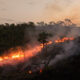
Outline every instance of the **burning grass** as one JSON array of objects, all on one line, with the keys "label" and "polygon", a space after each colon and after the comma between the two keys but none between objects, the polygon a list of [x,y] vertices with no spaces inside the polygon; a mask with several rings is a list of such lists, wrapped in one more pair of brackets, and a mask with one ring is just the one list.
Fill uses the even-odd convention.
[{"label": "burning grass", "polygon": [[71,41],[75,39],[73,37],[69,37],[68,39],[68,37],[64,37],[64,38],[56,40],[55,39],[55,43],[62,43],[66,41]]},{"label": "burning grass", "polygon": [[[41,52],[42,48],[43,48],[43,44],[39,44],[41,45],[34,46],[34,47],[29,49],[28,51],[27,48],[24,52],[21,47],[17,47],[15,51],[12,47],[8,52],[9,53],[5,52],[4,55],[0,57],[0,65],[7,64],[13,64],[17,63],[21,61],[24,61],[24,58],[26,60],[34,56],[38,53]],[[69,37],[64,37],[64,38],[56,40],[53,42],[56,43],[61,43],[67,41],[71,41],[75,39],[73,37],[67,38]],[[48,45],[54,44],[53,43],[52,41],[50,41],[44,44],[45,46]],[[5,54],[8,54],[7,57]]]}]

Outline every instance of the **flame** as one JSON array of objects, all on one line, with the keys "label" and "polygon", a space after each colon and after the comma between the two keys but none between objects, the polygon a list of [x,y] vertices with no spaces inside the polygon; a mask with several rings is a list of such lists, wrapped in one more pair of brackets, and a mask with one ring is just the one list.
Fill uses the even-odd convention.
[{"label": "flame", "polygon": [[55,39],[55,43],[62,43],[66,41],[71,41],[75,39],[73,37],[67,38],[69,37],[64,37],[64,38],[56,40]]},{"label": "flame", "polygon": [[46,44],[49,45],[53,43],[54,42],[50,41]]},{"label": "flame", "polygon": [[13,63],[14,60],[14,64],[15,63],[19,61],[24,61],[24,57],[26,60],[29,59],[31,57],[32,57],[37,54],[37,53],[41,51],[42,47],[40,46],[35,46],[35,47],[28,50],[23,51],[21,48],[17,48],[17,50],[15,51],[11,48],[8,53],[5,52],[4,54],[10,54],[6,56],[6,55],[0,57],[0,65],[6,64]]},{"label": "flame", "polygon": [[0,61],[3,61],[3,58],[0,58]]},{"label": "flame", "polygon": [[5,60],[6,58],[6,60],[10,58],[6,57],[4,57]]},{"label": "flame", "polygon": [[[15,63],[19,61],[24,61],[25,58],[26,60],[32,57],[38,53],[43,49],[43,44],[39,44],[41,45],[35,46],[35,47],[28,50],[23,51],[22,48],[18,47],[17,50],[15,50],[11,48],[8,53],[9,55],[6,56],[6,55],[0,57],[0,65],[7,64],[11,63]],[[73,37],[67,38],[69,37],[64,37],[64,38],[53,41],[56,43],[60,43],[70,40],[74,40],[74,38]],[[52,44],[54,42],[50,41],[48,43],[44,44],[45,46],[48,45]],[[4,53],[7,54],[7,53],[8,52]],[[39,71],[42,72],[42,70]],[[13,62],[13,61],[14,61],[15,62]]]},{"label": "flame", "polygon": [[14,55],[13,54],[12,59],[15,59],[20,58],[20,55]]},{"label": "flame", "polygon": [[48,42],[43,45],[44,44],[40,44],[40,45],[43,49],[44,45],[46,45],[44,46],[52,44],[53,42],[52,41],[48,41]]}]

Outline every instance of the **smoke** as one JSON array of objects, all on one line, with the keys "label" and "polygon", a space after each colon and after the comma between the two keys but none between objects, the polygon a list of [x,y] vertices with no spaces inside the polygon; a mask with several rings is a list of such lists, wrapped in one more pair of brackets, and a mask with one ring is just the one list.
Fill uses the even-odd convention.
[{"label": "smoke", "polygon": [[[34,62],[39,64],[38,65],[38,66],[45,65],[46,62],[48,61],[48,57],[49,57],[51,56],[49,55],[52,55],[53,57],[52,56],[49,64],[50,65],[55,65],[56,63],[65,59],[67,59],[72,56],[74,55],[78,55],[76,52],[77,48],[79,52],[79,48],[77,47],[79,47],[76,42],[76,40],[70,41],[71,42],[66,42],[62,44],[57,44],[59,45],[55,44],[54,42],[57,38],[58,39],[65,37],[74,37],[74,39],[78,38],[80,35],[80,27],[79,27],[75,24],[69,19],[65,19],[65,21],[59,21],[53,24],[47,24],[46,26],[45,22],[41,27],[41,24],[36,26],[36,35],[38,36],[39,33],[43,31],[50,33],[54,36],[49,39],[49,40],[53,41],[53,43],[53,44],[48,47],[48,51],[49,51],[51,52],[47,52],[52,54],[49,54],[48,55],[47,59],[46,57],[45,59],[46,55],[45,57],[43,52],[42,51],[41,57],[44,56],[43,58],[40,58],[40,54],[39,56],[39,60],[38,58],[39,62]],[[58,47],[60,47],[64,50],[60,50],[58,53],[57,49]],[[56,47],[54,51],[54,49],[55,45],[57,45],[57,48]],[[37,38],[35,37],[36,38],[35,41],[37,41]],[[33,60],[31,64],[34,63]],[[59,46],[60,45],[62,46]]]},{"label": "smoke", "polygon": [[[26,46],[24,52],[26,57],[24,58],[26,59],[21,62],[16,63],[18,64],[13,65],[7,64],[9,65],[3,65],[1,73],[1,75],[3,75],[7,76],[7,74],[13,74],[10,72],[14,71],[14,72],[18,71],[19,73],[20,74],[19,70],[20,71],[22,71],[26,72],[30,70],[32,70],[34,72],[38,71],[43,68],[45,68],[46,62],[47,64],[49,60],[49,62],[48,66],[54,66],[59,62],[65,60],[74,55],[79,55],[80,50],[79,49],[80,46],[79,45],[76,39],[80,36],[80,28],[78,27],[69,20],[66,20],[69,22],[65,23],[67,22],[65,21],[60,21],[54,24],[49,24],[45,25],[45,23],[43,26],[39,25],[37,25],[36,24],[35,29],[29,28],[28,30],[26,27],[25,32],[25,42],[27,38],[28,40],[29,38],[29,43],[27,45],[27,49]],[[41,31],[44,31],[52,34],[54,36],[50,38],[47,40],[51,40],[53,43],[47,46],[46,45],[44,50],[39,46],[40,44],[37,40],[39,33],[43,32]],[[62,43],[57,43],[53,42],[57,39],[60,39],[64,37],[74,37],[75,40]],[[47,47],[47,54],[45,51]],[[29,59],[26,58],[29,56]],[[14,62],[10,63],[13,64],[13,63]],[[33,54],[30,54],[31,53]]]},{"label": "smoke", "polygon": [[78,1],[79,3],[79,0],[77,1],[73,0],[75,1],[71,0],[53,0],[53,1],[47,4],[44,11],[44,16],[45,14],[44,18],[46,18],[48,22],[49,21],[56,20],[54,21],[62,20],[66,18],[69,18],[70,19],[75,23],[79,24],[80,16],[79,17],[80,11],[79,6],[80,8]]}]

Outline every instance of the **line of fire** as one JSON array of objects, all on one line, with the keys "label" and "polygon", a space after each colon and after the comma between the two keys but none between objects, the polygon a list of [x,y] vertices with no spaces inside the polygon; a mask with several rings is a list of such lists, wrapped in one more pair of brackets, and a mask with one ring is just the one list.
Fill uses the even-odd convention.
[{"label": "line of fire", "polygon": [[[11,51],[10,49],[10,52],[8,56],[5,55],[5,54],[2,56],[0,56],[0,65],[5,64],[11,63],[11,60],[13,62],[14,61],[18,62],[22,60],[23,61],[25,60],[23,59],[28,59],[34,56],[40,52],[43,48],[43,44],[41,44],[34,47],[34,48],[27,51],[26,53],[24,52],[23,51],[20,47],[16,50],[18,51],[12,51],[14,50]],[[53,41],[48,41],[47,44],[44,44],[45,46],[50,45],[61,43],[63,43],[67,41],[71,41],[75,39],[72,37],[63,37],[65,38],[55,40]]]}]

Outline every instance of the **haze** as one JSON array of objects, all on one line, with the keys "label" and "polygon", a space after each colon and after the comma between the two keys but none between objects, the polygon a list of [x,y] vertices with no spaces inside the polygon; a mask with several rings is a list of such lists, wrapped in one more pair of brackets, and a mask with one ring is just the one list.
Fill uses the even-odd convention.
[{"label": "haze", "polygon": [[75,23],[76,23],[80,25],[79,23],[80,19],[80,14],[79,16],[80,12],[80,4],[79,6],[80,0],[0,0],[0,23],[18,23],[32,21],[36,22],[43,21],[47,22],[54,21],[62,20],[66,18],[72,19],[71,20]]}]

